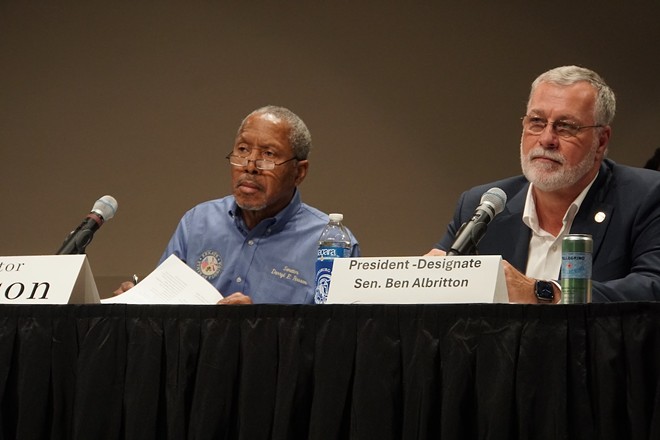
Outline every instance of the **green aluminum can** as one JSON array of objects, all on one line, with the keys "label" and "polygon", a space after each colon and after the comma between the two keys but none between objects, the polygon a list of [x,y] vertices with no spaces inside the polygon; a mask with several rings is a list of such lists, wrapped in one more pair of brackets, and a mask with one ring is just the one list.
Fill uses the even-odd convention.
[{"label": "green aluminum can", "polygon": [[591,288],[592,262],[592,255],[593,243],[592,236],[587,234],[569,234],[563,238],[562,247],[561,283],[562,293],[562,303],[569,304],[587,303],[591,302],[592,296]]}]

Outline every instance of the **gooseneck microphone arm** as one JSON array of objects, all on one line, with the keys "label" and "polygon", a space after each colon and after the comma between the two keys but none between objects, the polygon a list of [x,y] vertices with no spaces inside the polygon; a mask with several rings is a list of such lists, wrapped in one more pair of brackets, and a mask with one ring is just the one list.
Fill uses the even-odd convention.
[{"label": "gooseneck microphone arm", "polygon": [[61,246],[56,253],[56,255],[65,255],[84,254],[87,246],[92,241],[94,233],[102,226],[104,222],[112,218],[116,211],[118,206],[116,201],[112,196],[106,195],[96,201],[91,211],[77,228],[72,231],[66,238]]},{"label": "gooseneck microphone arm", "polygon": [[487,222],[474,222],[476,223],[464,222],[457,232],[456,239],[448,251],[447,250],[447,255],[451,256],[460,255],[472,255],[476,254],[477,245],[480,240],[485,234],[487,227]]},{"label": "gooseneck microphone arm", "polygon": [[91,212],[84,221],[74,230],[69,234],[62,245],[55,254],[58,255],[66,255],[83,254],[88,244],[92,241],[94,232],[102,225],[104,221],[102,217]]}]

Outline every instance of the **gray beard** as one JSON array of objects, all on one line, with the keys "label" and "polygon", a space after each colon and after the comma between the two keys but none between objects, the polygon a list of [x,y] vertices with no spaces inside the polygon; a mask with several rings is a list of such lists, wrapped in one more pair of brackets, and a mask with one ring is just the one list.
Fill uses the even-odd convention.
[{"label": "gray beard", "polygon": [[247,206],[240,203],[236,199],[237,206],[243,210],[246,211],[259,211],[265,209],[267,205],[265,204],[254,206]]},{"label": "gray beard", "polygon": [[590,149],[589,153],[583,160],[573,167],[566,167],[565,165],[557,171],[549,171],[549,167],[537,164],[533,164],[529,158],[533,155],[539,155],[542,153],[554,159],[559,159],[562,164],[566,163],[562,155],[554,154],[547,154],[540,148],[535,148],[529,152],[527,156],[523,155],[521,146],[521,166],[524,176],[536,187],[543,191],[549,192],[572,186],[576,183],[592,169],[594,162],[596,153],[595,148]]}]

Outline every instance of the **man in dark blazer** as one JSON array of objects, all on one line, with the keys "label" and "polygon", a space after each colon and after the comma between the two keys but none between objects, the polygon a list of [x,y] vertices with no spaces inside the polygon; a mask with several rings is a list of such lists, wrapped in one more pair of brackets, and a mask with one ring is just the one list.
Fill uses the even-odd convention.
[{"label": "man in dark blazer", "polygon": [[[558,281],[561,264],[561,241],[566,234],[590,234],[593,238],[592,292],[594,302],[660,299],[660,174],[654,171],[620,165],[605,158],[611,133],[610,125],[615,113],[615,95],[598,74],[590,70],[574,66],[564,66],[545,72],[534,81],[523,121],[520,151],[523,175],[472,188],[461,196],[454,217],[441,241],[428,254],[441,256],[451,247],[459,227],[472,216],[483,194],[491,188],[498,187],[506,193],[508,201],[503,211],[490,222],[487,232],[478,245],[479,254],[502,255],[510,301],[519,303],[558,302],[561,297]],[[539,284],[552,286],[551,296],[540,294]]]}]

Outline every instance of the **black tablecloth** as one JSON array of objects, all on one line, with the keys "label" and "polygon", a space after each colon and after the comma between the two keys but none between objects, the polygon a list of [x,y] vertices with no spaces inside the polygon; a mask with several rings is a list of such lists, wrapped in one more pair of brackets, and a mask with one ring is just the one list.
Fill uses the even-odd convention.
[{"label": "black tablecloth", "polygon": [[580,305],[491,305],[161,306],[91,305],[77,306],[0,306],[0,432],[4,438],[36,439],[455,439],[660,439],[660,305],[654,302]]}]

